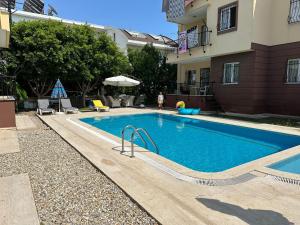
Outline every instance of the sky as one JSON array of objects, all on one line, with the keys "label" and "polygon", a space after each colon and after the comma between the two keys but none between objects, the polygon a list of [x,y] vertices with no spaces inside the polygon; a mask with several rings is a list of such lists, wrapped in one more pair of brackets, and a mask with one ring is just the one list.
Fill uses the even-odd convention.
[{"label": "sky", "polygon": [[49,3],[58,11],[59,17],[78,21],[92,23],[94,24],[111,26],[117,28],[121,28],[128,29],[132,31],[136,31],[155,34],[162,34],[173,38],[176,36],[177,26],[174,24],[167,22],[165,14],[161,12],[162,4],[162,0],[45,0],[46,8]]}]

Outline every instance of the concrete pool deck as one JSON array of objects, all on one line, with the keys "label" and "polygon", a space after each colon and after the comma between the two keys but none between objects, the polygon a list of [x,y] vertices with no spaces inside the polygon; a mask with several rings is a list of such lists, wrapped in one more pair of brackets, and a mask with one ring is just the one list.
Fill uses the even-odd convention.
[{"label": "concrete pool deck", "polygon": [[[257,224],[261,225],[268,224],[280,225],[300,223],[300,216],[297,209],[300,207],[300,190],[299,186],[284,183],[276,181],[270,177],[266,177],[261,173],[257,173],[254,168],[252,173],[258,176],[248,181],[234,185],[220,186],[213,186],[197,185],[187,182],[181,181],[146,163],[142,160],[138,158],[130,158],[116,151],[120,146],[116,146],[103,140],[70,122],[70,120],[77,122],[78,118],[98,116],[138,113],[157,112],[156,110],[140,109],[114,109],[107,113],[97,113],[97,112],[77,114],[46,116],[40,118],[59,134],[63,138],[85,157],[118,185],[154,217],[163,224],[207,224],[211,225],[230,224]],[[268,125],[259,125],[251,123],[242,123],[254,126],[261,126],[268,130],[285,129],[287,133],[300,134],[300,130]],[[202,116],[196,117],[217,122],[225,122],[225,119],[213,118]],[[227,120],[240,126],[237,121],[233,121]],[[169,113],[171,111],[159,111]],[[121,142],[115,136],[115,140]]]}]

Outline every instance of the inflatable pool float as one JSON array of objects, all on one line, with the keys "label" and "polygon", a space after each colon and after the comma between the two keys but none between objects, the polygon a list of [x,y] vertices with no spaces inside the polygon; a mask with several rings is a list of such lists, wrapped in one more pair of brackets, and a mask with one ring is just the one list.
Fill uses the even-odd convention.
[{"label": "inflatable pool float", "polygon": [[182,115],[196,115],[200,114],[201,110],[200,108],[185,108],[185,102],[181,101],[179,101],[178,103],[177,101],[176,108],[178,109],[178,113]]},{"label": "inflatable pool float", "polygon": [[178,101],[180,102],[177,102],[176,106],[177,110],[179,108],[185,108],[185,103],[183,101]]},{"label": "inflatable pool float", "polygon": [[179,114],[182,115],[199,115],[201,111],[201,109],[187,108],[179,108],[178,111]]}]

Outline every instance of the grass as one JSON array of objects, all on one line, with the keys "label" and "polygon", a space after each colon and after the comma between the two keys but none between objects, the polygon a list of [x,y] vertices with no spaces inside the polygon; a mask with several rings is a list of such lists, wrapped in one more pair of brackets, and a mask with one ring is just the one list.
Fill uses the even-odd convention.
[{"label": "grass", "polygon": [[276,125],[292,127],[300,127],[300,120],[288,118],[269,117],[265,118],[249,118],[237,116],[225,115],[219,115],[216,114],[211,116],[215,117],[224,118],[250,122],[258,123],[262,123]]},{"label": "grass", "polygon": [[80,112],[92,112],[95,110],[93,108],[87,107],[83,107],[85,108],[80,108]]}]

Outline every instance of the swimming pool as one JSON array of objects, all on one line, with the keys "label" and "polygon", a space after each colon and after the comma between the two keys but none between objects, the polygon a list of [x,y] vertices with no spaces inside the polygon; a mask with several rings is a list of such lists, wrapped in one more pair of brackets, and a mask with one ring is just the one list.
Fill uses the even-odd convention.
[{"label": "swimming pool", "polygon": [[[179,164],[191,169],[203,172],[220,172],[240,165],[278,152],[295,146],[300,145],[300,136],[296,136],[231,125],[181,117],[173,115],[154,113],[149,114],[127,115],[103,117],[83,118],[81,121],[119,137],[121,137],[121,131],[125,126],[130,124],[147,130],[158,146],[160,155]],[[135,143],[143,148],[144,144],[138,138]],[[126,140],[130,140],[130,130],[125,135]],[[149,142],[149,151],[156,152]]]},{"label": "swimming pool", "polygon": [[274,169],[282,171],[291,173],[300,174],[300,154],[295,156],[294,156],[284,160],[280,161],[269,166],[267,167]]}]

